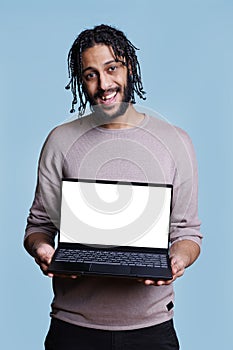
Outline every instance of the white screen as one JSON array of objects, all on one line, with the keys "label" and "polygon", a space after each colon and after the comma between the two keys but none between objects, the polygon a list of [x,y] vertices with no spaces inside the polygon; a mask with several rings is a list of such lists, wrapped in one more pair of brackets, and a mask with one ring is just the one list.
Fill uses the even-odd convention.
[{"label": "white screen", "polygon": [[62,190],[61,218],[60,229],[60,242],[73,242],[91,245],[92,244],[118,246],[131,246],[161,248],[168,248],[169,223],[170,219],[171,187],[161,186],[146,186],[121,183],[103,183],[71,181],[63,181]]}]

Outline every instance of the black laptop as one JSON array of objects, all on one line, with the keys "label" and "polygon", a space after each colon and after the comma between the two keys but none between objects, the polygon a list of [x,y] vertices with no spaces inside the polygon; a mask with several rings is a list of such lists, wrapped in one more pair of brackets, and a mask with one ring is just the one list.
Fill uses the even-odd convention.
[{"label": "black laptop", "polygon": [[171,184],[164,184],[118,181],[96,180],[65,178],[62,181],[61,210],[59,240],[58,245],[48,271],[56,274],[85,275],[94,275],[136,278],[143,278],[157,280],[167,280],[172,279],[172,275],[169,257],[169,242],[170,218],[173,188]]}]

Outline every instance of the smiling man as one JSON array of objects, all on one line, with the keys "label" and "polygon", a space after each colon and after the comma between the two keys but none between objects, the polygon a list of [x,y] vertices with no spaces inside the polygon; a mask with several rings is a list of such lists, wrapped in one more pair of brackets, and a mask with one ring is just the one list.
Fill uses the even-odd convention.
[{"label": "smiling man", "polygon": [[[173,312],[174,300],[173,283],[198,257],[201,243],[200,224],[197,211],[197,165],[191,140],[184,131],[146,113],[139,112],[135,107],[135,94],[143,100],[145,95],[141,80],[140,68],[136,54],[136,48],[121,31],[105,24],[82,32],[73,43],[68,56],[70,80],[66,88],[71,88],[73,96],[71,113],[75,111],[75,106],[79,100],[79,118],[59,126],[50,133],[43,147],[39,163],[37,187],[34,200],[29,214],[25,237],[25,247],[46,275],[53,278],[54,299],[52,305],[50,328],[45,343],[46,350],[136,349],[159,350],[176,350],[180,348],[173,324]],[[101,179],[172,184],[174,189],[171,214],[170,251],[173,279],[169,281],[158,281],[101,277],[55,276],[47,271],[54,252],[54,237],[59,230],[60,196],[61,181],[62,177]],[[88,103],[92,113],[83,117]]]},{"label": "smiling man", "polygon": [[[125,114],[130,104],[132,86],[128,68],[123,58],[115,60],[113,49],[108,46],[100,44],[86,50],[83,54],[83,58],[82,62],[83,68],[82,74],[83,78],[83,82],[90,102],[93,107],[94,111],[100,113],[108,119],[109,116],[114,119]],[[127,113],[129,116],[133,112],[131,108]]]}]

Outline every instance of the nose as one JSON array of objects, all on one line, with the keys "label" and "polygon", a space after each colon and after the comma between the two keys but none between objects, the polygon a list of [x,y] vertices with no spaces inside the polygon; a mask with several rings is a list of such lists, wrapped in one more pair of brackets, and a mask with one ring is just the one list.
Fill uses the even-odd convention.
[{"label": "nose", "polygon": [[109,89],[110,88],[112,83],[111,78],[108,74],[105,73],[107,72],[101,72],[99,75],[99,88],[104,91]]}]

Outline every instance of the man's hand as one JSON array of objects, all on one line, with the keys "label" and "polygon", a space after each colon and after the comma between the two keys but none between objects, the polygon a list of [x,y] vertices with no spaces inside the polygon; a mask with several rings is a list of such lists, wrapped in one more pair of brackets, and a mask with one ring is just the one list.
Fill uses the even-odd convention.
[{"label": "man's hand", "polygon": [[53,274],[47,272],[50,263],[55,250],[54,249],[50,244],[41,242],[43,243],[39,243],[35,249],[34,247],[34,255],[33,253],[36,262],[40,267],[42,271],[44,274],[50,276],[48,277],[53,277]]},{"label": "man's hand", "polygon": [[184,274],[185,270],[185,264],[182,258],[178,256],[173,256],[175,257],[171,258],[171,265],[173,278],[170,280],[165,281],[161,280],[157,281],[149,280],[144,280],[145,285],[158,285],[156,286],[168,285],[175,281],[178,277],[180,277]]},{"label": "man's hand", "polygon": [[155,285],[157,286],[168,285],[175,281],[178,277],[180,277],[184,274],[185,270],[185,268],[191,265],[198,257],[200,253],[200,248],[197,243],[194,242],[190,240],[182,240],[184,241],[179,241],[175,243],[171,246],[170,253],[171,265],[173,278],[171,280],[165,281],[159,280],[161,281],[155,281],[147,279],[143,281],[145,285]]},{"label": "man's hand", "polygon": [[34,254],[36,263],[39,265],[43,273],[49,277],[53,277],[56,276],[66,278],[70,278],[74,279],[77,278],[77,275],[64,275],[58,274],[58,275],[48,272],[48,268],[52,258],[55,250],[54,249],[52,246],[46,243],[40,243],[37,247]]},{"label": "man's hand", "polygon": [[[48,276],[51,277],[56,276],[52,273],[48,273],[48,268],[55,251],[53,245],[53,241],[48,235],[43,233],[38,232],[32,234],[27,237],[24,243],[24,245],[29,254],[33,256],[36,262],[40,267],[43,273]],[[60,275],[61,274],[57,275],[57,276],[61,277],[76,278],[78,277],[75,275]]]}]

